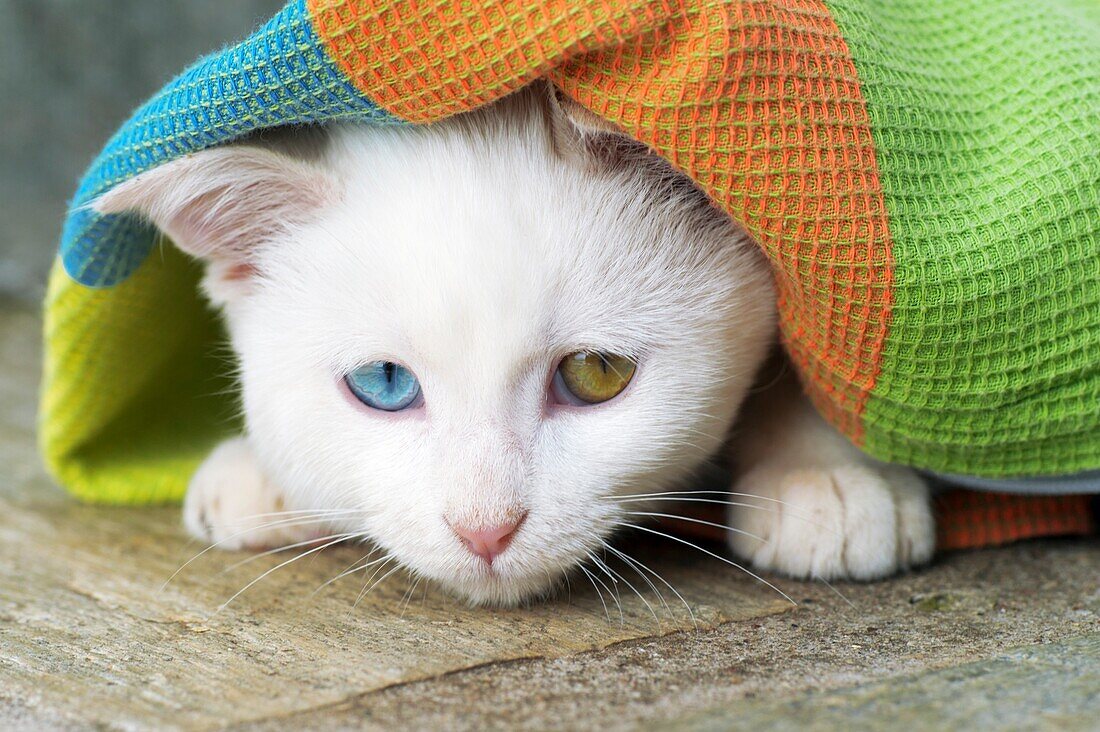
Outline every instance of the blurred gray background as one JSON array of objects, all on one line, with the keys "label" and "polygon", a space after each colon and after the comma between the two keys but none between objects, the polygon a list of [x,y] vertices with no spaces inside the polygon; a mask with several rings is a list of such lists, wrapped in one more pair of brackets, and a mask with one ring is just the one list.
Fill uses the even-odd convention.
[{"label": "blurred gray background", "polygon": [[76,187],[82,172],[112,133],[144,99],[197,58],[242,37],[276,12],[286,0],[0,0],[0,299],[35,301],[42,296],[45,278],[55,253],[66,204]]}]

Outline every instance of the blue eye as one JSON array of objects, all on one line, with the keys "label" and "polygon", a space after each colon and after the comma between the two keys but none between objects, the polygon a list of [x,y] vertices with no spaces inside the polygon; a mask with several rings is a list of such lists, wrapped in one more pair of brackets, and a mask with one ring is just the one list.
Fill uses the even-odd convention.
[{"label": "blue eye", "polygon": [[374,361],[357,368],[345,377],[345,381],[352,394],[363,403],[372,408],[384,411],[400,411],[414,404],[420,393],[420,386],[417,379],[410,370],[396,363],[385,361]]}]

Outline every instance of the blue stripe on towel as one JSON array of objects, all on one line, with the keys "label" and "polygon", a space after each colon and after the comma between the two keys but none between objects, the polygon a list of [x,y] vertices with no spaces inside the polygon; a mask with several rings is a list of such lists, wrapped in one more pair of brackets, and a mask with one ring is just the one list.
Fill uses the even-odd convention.
[{"label": "blue stripe on towel", "polygon": [[91,287],[108,287],[123,281],[141,264],[153,246],[157,234],[149,224],[127,215],[101,216],[86,206],[89,201],[121,182],[172,159],[231,140],[261,128],[346,118],[381,124],[406,124],[360,94],[325,53],[312,27],[305,0],[292,0],[282,11],[242,42],[201,59],[139,108],[94,161],[78,189],[63,228],[60,254],[66,272],[77,282]]}]

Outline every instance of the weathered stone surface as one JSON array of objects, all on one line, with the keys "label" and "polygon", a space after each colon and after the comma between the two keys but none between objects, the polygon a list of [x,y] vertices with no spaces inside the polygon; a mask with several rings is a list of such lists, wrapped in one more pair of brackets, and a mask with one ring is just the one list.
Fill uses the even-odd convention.
[{"label": "weathered stone surface", "polygon": [[791,607],[774,592],[716,563],[674,553],[645,559],[690,599],[694,621],[683,607],[648,598],[656,614],[624,586],[607,579],[602,599],[574,577],[571,594],[524,609],[471,609],[429,588],[415,587],[398,573],[361,598],[366,577],[347,578],[314,594],[314,590],[364,556],[361,547],[338,547],[279,568],[222,608],[239,588],[290,558],[284,554],[262,557],[223,572],[243,556],[212,551],[164,583],[200,549],[181,532],[178,507],[126,509],[80,505],[67,498],[41,474],[34,451],[33,428],[38,320],[23,311],[0,313],[0,397],[4,406],[0,458],[6,467],[0,491],[0,703],[35,714],[94,723],[201,726],[269,717],[338,702],[352,695],[500,660],[559,656],[603,647],[624,640],[779,612]]},{"label": "weathered stone surface", "polygon": [[[965,705],[972,711],[995,703],[1017,716],[1005,729],[1036,729],[1056,718],[1068,729],[1095,729],[1095,714],[1081,709],[1089,703],[1085,672],[1093,647],[1073,640],[1100,635],[1100,543],[1054,540],[945,556],[926,570],[876,584],[836,584],[836,592],[820,584],[795,584],[798,610],[702,631],[625,642],[597,652],[492,665],[443,677],[391,687],[324,708],[244,726],[252,731],[292,728],[391,730],[397,728],[465,730],[679,728],[691,724],[755,730],[784,729],[820,714],[836,729],[846,729],[848,718],[872,727],[876,714],[885,730],[894,716],[907,720],[925,714],[942,729],[966,728],[936,714]],[[1014,680],[996,676],[1023,653],[1065,660],[1070,672],[1024,673]],[[921,681],[922,677],[959,667],[972,684],[952,687]],[[959,601],[932,611],[919,606],[926,597],[941,593]],[[867,689],[875,689],[875,714],[859,715]],[[928,683],[928,693],[905,697],[907,687]]]},{"label": "weathered stone surface", "polygon": [[788,701],[760,701],[744,702],[684,720],[679,726],[685,730],[773,729],[778,730],[880,730],[885,728],[912,730],[970,729],[975,730],[1023,730],[1028,729],[1097,730],[1100,726],[1100,634],[1092,634],[1049,645],[1020,648],[998,654],[994,659],[824,694],[812,694]]}]

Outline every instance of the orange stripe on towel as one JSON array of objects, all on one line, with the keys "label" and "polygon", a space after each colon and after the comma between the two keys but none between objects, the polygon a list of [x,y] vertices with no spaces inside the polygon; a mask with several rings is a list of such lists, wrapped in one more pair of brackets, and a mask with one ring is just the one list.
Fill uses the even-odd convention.
[{"label": "orange stripe on towel", "polygon": [[624,0],[590,0],[586,2],[510,0],[479,2],[455,2],[451,0],[408,0],[392,2],[377,0],[307,0],[317,36],[351,82],[387,111],[411,122],[430,122],[477,107],[517,89],[546,72],[551,66],[593,49],[613,45],[669,17],[674,9],[668,3]]},{"label": "orange stripe on towel", "polygon": [[1025,539],[1056,536],[1084,536],[1096,533],[1098,528],[1091,507],[1092,497],[1083,495],[1051,496],[1021,495],[963,490],[948,490],[935,498],[938,535],[936,547],[940,550],[963,549],[1001,545]]}]

